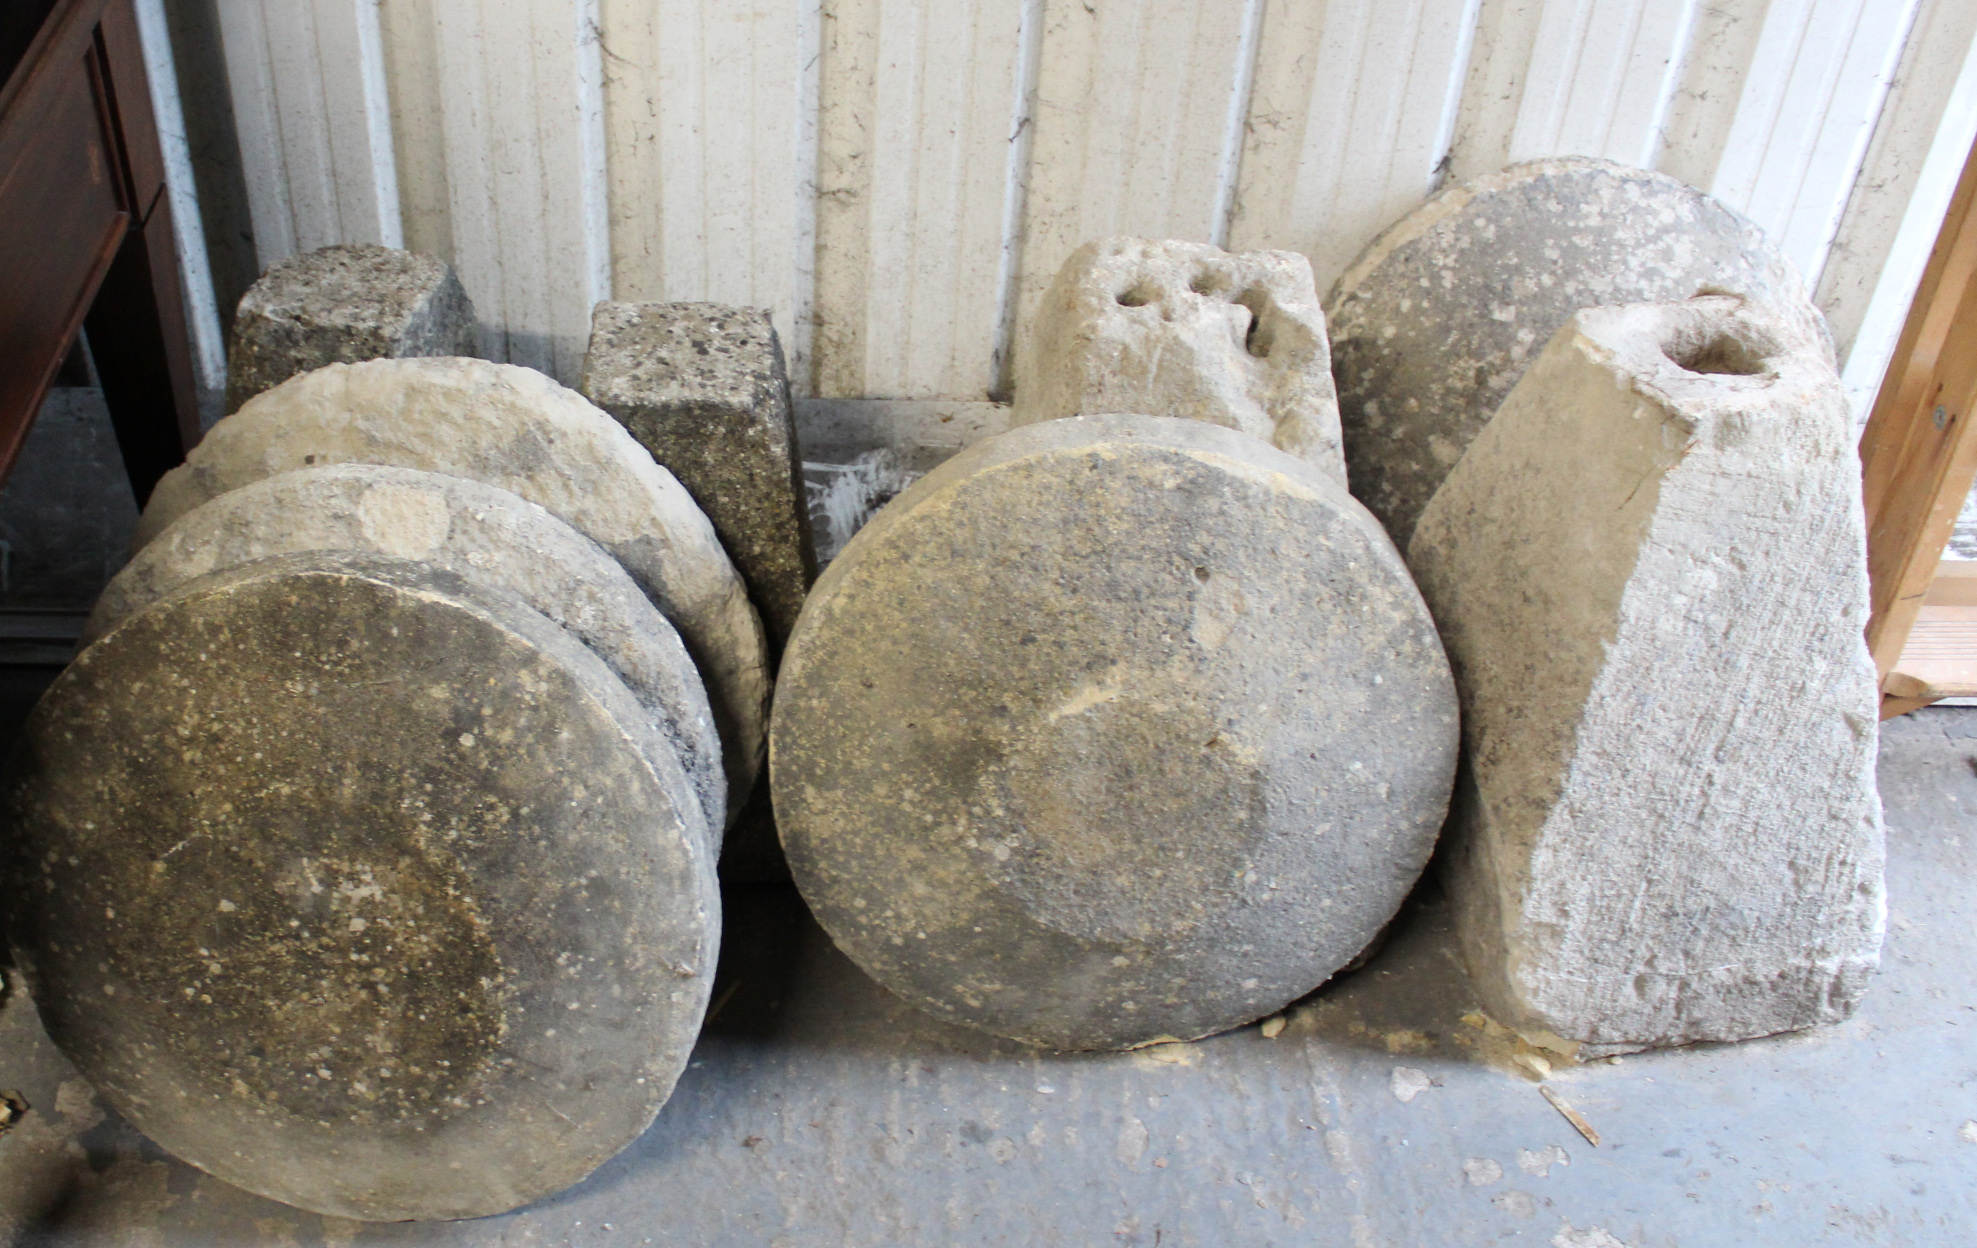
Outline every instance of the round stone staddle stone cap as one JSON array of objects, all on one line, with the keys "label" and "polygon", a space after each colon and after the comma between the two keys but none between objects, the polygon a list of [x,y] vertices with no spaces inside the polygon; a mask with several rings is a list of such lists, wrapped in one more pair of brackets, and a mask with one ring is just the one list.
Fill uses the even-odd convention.
[{"label": "round stone staddle stone cap", "polygon": [[345,553],[272,558],[195,581],[130,618],[77,657],[35,709],[0,786],[0,810],[10,830],[11,938],[51,1037],[120,1114],[171,1152],[241,1188],[319,1213],[373,1220],[466,1218],[506,1211],[574,1184],[646,1128],[682,1070],[706,1009],[720,926],[711,856],[682,775],[661,776],[632,735],[639,709],[601,660],[512,595],[407,561]]},{"label": "round stone staddle stone cap", "polygon": [[1831,336],[1796,271],[1756,225],[1720,201],[1672,177],[1588,156],[1527,161],[1443,191],[1377,237],[1337,281],[1324,302],[1348,473],[1353,493],[1379,518],[1404,550],[1422,510],[1460,456],[1554,335],[1574,313],[1587,307],[1686,300],[1706,290],[1736,293],[1765,304],[1831,355]]},{"label": "round stone staddle stone cap", "polygon": [[1108,414],[1022,426],[963,451],[893,500],[832,563],[811,594],[785,655],[770,739],[775,815],[798,887],[839,946],[880,982],[943,1019],[1046,1048],[1111,1049],[1206,1035],[1254,1020],[1311,991],[1364,947],[1392,915],[1427,860],[1447,807],[1457,751],[1456,695],[1438,635],[1391,541],[1341,486],[1309,464],[1235,431],[1182,419]]},{"label": "round stone staddle stone cap", "polygon": [[129,615],[198,576],[275,555],[330,550],[366,551],[427,562],[482,583],[514,591],[538,611],[570,631],[606,661],[644,707],[668,757],[676,758],[690,779],[718,846],[728,800],[720,744],[704,686],[675,629],[607,552],[550,512],[507,491],[469,479],[401,467],[347,463],[280,473],[226,492],[181,516],[133,556],[102,593],[84,631],[85,645]]},{"label": "round stone staddle stone cap", "polygon": [[135,553],[180,516],[222,493],[281,472],[336,463],[384,464],[472,479],[510,491],[550,511],[608,550],[671,621],[700,669],[723,743],[729,788],[737,806],[753,785],[762,760],[771,679],[763,628],[711,523],[683,487],[618,422],[576,393],[533,369],[457,356],[336,363],[296,376],[258,395],[211,428],[182,464],[161,477],[132,536]]}]

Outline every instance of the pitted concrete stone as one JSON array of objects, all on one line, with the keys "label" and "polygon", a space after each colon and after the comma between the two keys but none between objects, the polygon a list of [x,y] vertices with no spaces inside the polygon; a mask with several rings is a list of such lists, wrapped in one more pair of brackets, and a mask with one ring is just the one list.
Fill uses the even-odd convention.
[{"label": "pitted concrete stone", "polygon": [[1690,298],[1706,289],[1752,296],[1825,342],[1824,320],[1808,300],[1799,277],[1754,224],[1711,197],[1668,176],[1578,157],[1529,162],[1445,191],[1382,234],[1338,281],[1325,302],[1352,490],[1405,549],[1418,513],[1554,332],[1581,308]]},{"label": "pitted concrete stone", "polygon": [[722,740],[730,794],[746,794],[759,769],[765,734],[770,677],[762,627],[711,524],[685,491],[619,424],[575,393],[528,368],[450,357],[334,365],[295,378],[257,398],[212,428],[183,464],[160,479],[132,537],[137,551],[180,516],[213,497],[275,474],[316,465],[355,462],[414,468],[477,480],[512,492],[550,511],[611,552],[676,628],[703,677]]},{"label": "pitted concrete stone", "polygon": [[820,578],[784,660],[773,729],[772,774],[777,818],[797,884],[838,945],[880,982],[942,1018],[1029,1043],[1064,1049],[1127,1048],[1165,1036],[1191,1038],[1242,1024],[1310,991],[1361,950],[1389,918],[1427,859],[1446,808],[1456,753],[1455,693],[1433,625],[1391,542],[1332,477],[1255,439],[1204,422],[1120,415],[1054,420],[1004,433],[960,453],[899,496],[857,535]]},{"label": "pitted concrete stone", "polygon": [[278,261],[249,289],[239,302],[229,345],[226,411],[231,414],[250,398],[298,374],[329,364],[380,358],[472,355],[477,345],[473,305],[449,265],[433,257],[368,243],[327,246]]},{"label": "pitted concrete stone", "polygon": [[600,303],[595,307],[580,389],[588,399],[621,422],[657,461],[673,473],[709,517],[749,589],[775,648],[783,646],[818,570],[797,451],[789,386],[781,347],[767,312],[712,303]]},{"label": "pitted concrete stone", "polygon": [[1342,482],[1346,472],[1325,322],[1306,257],[1289,251],[1230,253],[1208,244],[1116,237],[1086,243],[1067,259],[1040,303],[1017,372],[1012,427],[1083,413],[1134,412],[1199,420],[1242,431],[1305,460]]},{"label": "pitted concrete stone", "polygon": [[597,656],[513,595],[408,561],[323,553],[263,560],[190,583],[127,620],[80,655],[37,707],[4,781],[11,875],[20,889],[11,936],[50,1035],[120,1115],[175,1154],[244,1189],[326,1214],[380,1220],[472,1217],[510,1209],[573,1184],[646,1128],[684,1066],[706,1008],[718,938],[718,903],[705,833],[681,773],[661,774],[641,740],[643,712]]},{"label": "pitted concrete stone", "polygon": [[1588,1054],[1756,1036],[1845,1018],[1877,963],[1883,923],[1882,838],[1875,778],[1877,681],[1861,635],[1869,613],[1859,472],[1845,396],[1820,341],[1751,303],[1718,297],[1583,311],[1558,333],[1455,468],[1418,522],[1409,557],[1447,642],[1461,692],[1472,790],[1457,800],[1448,882],[1472,971],[1498,1016],[1581,1042]]},{"label": "pitted concrete stone", "polygon": [[188,580],[262,558],[310,551],[351,550],[415,559],[518,594],[536,610],[569,630],[605,660],[646,709],[652,726],[688,776],[718,846],[728,804],[719,743],[704,687],[677,633],[606,551],[544,509],[496,487],[436,473],[368,464],[342,464],[278,474],[221,495],[181,517],[141,550],[105,589],[84,632],[85,645]]}]

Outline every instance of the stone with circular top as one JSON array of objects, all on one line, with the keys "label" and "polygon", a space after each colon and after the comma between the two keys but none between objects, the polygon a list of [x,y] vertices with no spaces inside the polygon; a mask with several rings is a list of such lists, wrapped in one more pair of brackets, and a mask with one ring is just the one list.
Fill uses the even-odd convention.
[{"label": "stone with circular top", "polygon": [[1311,464],[1230,429],[1185,419],[1116,415],[1059,419],[1016,429],[968,448],[899,496],[854,538],[816,585],[785,656],[772,732],[771,767],[776,813],[795,878],[822,923],[852,959],[895,992],[945,1019],[1046,1048],[1107,1050],[1212,1033],[1258,1018],[1309,992],[1360,951],[1389,919],[1426,861],[1447,806],[1456,755],[1456,696],[1436,630],[1389,539],[1337,482]]},{"label": "stone with circular top", "polygon": [[510,491],[550,511],[611,552],[674,625],[702,673],[726,754],[730,793],[746,794],[761,763],[770,681],[763,629],[711,524],[681,485],[613,419],[574,392],[530,368],[443,356],[334,364],[297,376],[249,400],[239,411],[213,426],[183,464],[160,479],[133,535],[133,550],[140,549],[179,517],[213,497],[275,474],[311,466],[356,462],[415,468],[476,480]]},{"label": "stone with circular top", "polygon": [[514,591],[539,612],[571,631],[607,663],[645,707],[652,726],[688,776],[718,845],[728,799],[720,747],[704,687],[675,630],[610,555],[550,512],[505,490],[463,478],[405,468],[351,463],[282,473],[232,490],[185,514],[142,548],[106,588],[87,624],[85,644],[190,579],[254,560],[316,550],[356,550],[425,561],[476,581]]},{"label": "stone with circular top", "polygon": [[711,855],[683,774],[656,768],[638,705],[598,657],[515,595],[409,561],[341,552],[266,559],[195,580],[135,614],[83,652],[36,707],[4,778],[14,947],[50,1035],[113,1108],[166,1149],[238,1187],[322,1214],[377,1220],[465,1218],[513,1209],[577,1182],[645,1129],[682,1071],[706,1009],[720,926]]},{"label": "stone with circular top", "polygon": [[1351,489],[1405,549],[1419,515],[1460,456],[1561,326],[1582,308],[1690,298],[1706,290],[1736,293],[1762,303],[1831,349],[1824,323],[1794,269],[1756,225],[1710,195],[1665,175],[1586,156],[1526,162],[1445,190],[1378,236],[1335,283],[1325,305]]}]

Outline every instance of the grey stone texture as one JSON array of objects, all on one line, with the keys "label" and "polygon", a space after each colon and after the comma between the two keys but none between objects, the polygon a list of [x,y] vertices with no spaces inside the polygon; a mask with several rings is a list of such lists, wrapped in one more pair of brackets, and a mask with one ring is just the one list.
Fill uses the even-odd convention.
[{"label": "grey stone texture", "polygon": [[1859,472],[1846,398],[1819,339],[1757,304],[1722,296],[1581,311],[1554,337],[1434,496],[1414,532],[1409,559],[1446,640],[1462,696],[1468,768],[1444,855],[1463,944],[1483,996],[1499,1019],[1579,1042],[1585,1055],[1763,1035],[1846,1018],[1876,967],[1884,923],[1882,831],[1875,776],[1878,683],[1861,635],[1869,613]]},{"label": "grey stone texture", "polygon": [[1042,299],[1019,357],[1012,427],[1083,413],[1135,412],[1200,420],[1248,433],[1344,481],[1346,472],[1326,328],[1308,259],[1298,253],[1278,251],[1230,253],[1212,245],[1122,237],[1091,241],[1071,253]]},{"label": "grey stone texture", "polygon": [[602,658],[645,708],[650,725],[687,775],[718,846],[726,818],[727,795],[720,746],[705,689],[675,629],[607,552],[546,510],[504,490],[466,479],[412,469],[352,463],[282,473],[229,491],[182,516],[137,553],[103,592],[85,630],[84,645],[189,580],[265,557],[321,550],[363,551],[426,562],[474,581],[515,592],[534,609],[573,633]]},{"label": "grey stone texture", "polygon": [[794,429],[792,405],[781,345],[766,311],[709,303],[601,303],[596,306],[579,388],[590,401],[619,420],[659,463],[672,472],[707,514],[748,588],[775,648],[784,645],[818,569]]},{"label": "grey stone texture", "polygon": [[477,345],[473,305],[450,266],[434,257],[369,243],[332,245],[275,262],[239,301],[230,337],[225,411],[230,414],[251,398],[293,376],[328,364],[382,358],[473,355]]},{"label": "grey stone texture", "polygon": [[761,624],[710,522],[680,485],[617,422],[575,393],[529,368],[462,358],[369,361],[325,366],[262,394],[214,426],[182,465],[162,477],[138,522],[132,546],[139,550],[180,516],[218,495],[281,472],[335,463],[371,463],[419,469],[477,480],[513,493],[548,510],[608,550],[679,632],[702,675],[722,741],[730,794],[745,795],[759,770],[766,730],[770,672]]},{"label": "grey stone texture", "polygon": [[1417,517],[1462,453],[1558,329],[1581,308],[1685,299],[1709,289],[1762,300],[1829,346],[1823,319],[1808,300],[1799,276],[1753,223],[1711,197],[1670,177],[1591,158],[1573,157],[1530,162],[1448,189],[1380,235],[1340,278],[1325,301],[1352,490],[1405,549]]},{"label": "grey stone texture", "polygon": [[324,552],[259,561],[188,583],[93,644],[49,689],[8,766],[3,798],[17,899],[10,936],[50,1035],[114,1110],[166,1149],[238,1187],[324,1214],[378,1220],[466,1218],[512,1209],[571,1185],[646,1129],[685,1064],[707,1004],[720,925],[711,856],[683,775],[655,769],[640,708],[599,658],[512,594],[406,560]]},{"label": "grey stone texture", "polygon": [[1065,418],[1013,430],[972,446],[899,495],[825,569],[784,659],[771,737],[775,811],[796,883],[833,940],[879,982],[943,1019],[1046,1048],[1114,1049],[1217,1032],[1260,1017],[1309,992],[1361,950],[1389,919],[1428,858],[1447,806],[1457,749],[1456,698],[1445,658],[1423,603],[1388,538],[1332,476],[1248,436],[1201,421],[1128,415]]}]

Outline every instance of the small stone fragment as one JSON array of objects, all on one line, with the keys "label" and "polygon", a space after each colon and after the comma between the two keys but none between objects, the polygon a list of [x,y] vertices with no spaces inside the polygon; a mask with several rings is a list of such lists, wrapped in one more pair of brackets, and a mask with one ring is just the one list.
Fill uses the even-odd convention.
[{"label": "small stone fragment", "polygon": [[48,1033],[114,1110],[174,1154],[241,1188],[323,1214],[377,1220],[467,1218],[503,1212],[572,1185],[646,1129],[685,1065],[708,1001],[720,922],[710,849],[685,777],[647,743],[643,711],[598,657],[514,595],[406,560],[318,552],[267,559],[187,583],[87,647],[36,707],[0,786],[7,871],[18,887],[10,934]]},{"label": "small stone fragment", "polygon": [[1134,412],[1198,420],[1242,431],[1309,462],[1343,484],[1346,472],[1325,322],[1308,260],[1298,253],[1277,251],[1231,253],[1208,244],[1115,237],[1086,243],[1067,259],[1040,303],[1017,373],[1012,427],[1079,414]]},{"label": "small stone fragment", "polygon": [[764,749],[770,676],[761,624],[710,522],[684,490],[618,423],[576,394],[532,369],[463,358],[389,360],[330,365],[287,381],[215,425],[182,464],[161,478],[133,534],[133,551],[139,550],[181,515],[222,493],[282,472],[335,463],[384,464],[468,478],[509,491],[546,509],[606,549],[626,570],[678,631],[702,676],[719,729],[733,808],[754,782]]},{"label": "small stone fragment", "polygon": [[1859,470],[1844,393],[1820,343],[1754,303],[1722,296],[1580,312],[1559,332],[1443,484],[1416,527],[1409,558],[1442,630],[1461,689],[1468,781],[1443,851],[1458,932],[1488,1009],[1529,1036],[1541,1030],[1580,1044],[1579,1060],[1648,1047],[1741,1039],[1845,1019],[1877,964],[1883,925],[1882,834],[1875,774],[1878,691],[1862,632],[1869,611]]},{"label": "small stone fragment", "polygon": [[792,407],[781,345],[766,311],[709,303],[601,303],[596,306],[579,389],[587,398],[621,422],[647,451],[676,476],[710,519],[747,586],[776,649],[784,644],[818,570],[795,436]]},{"label": "small stone fragment", "polygon": [[1454,695],[1432,624],[1388,539],[1331,476],[1256,439],[1197,420],[1114,415],[1050,420],[980,441],[903,492],[863,529],[821,576],[784,659],[775,715],[772,777],[777,820],[795,879],[822,924],[857,963],[895,992],[947,1020],[1052,1049],[1128,1048],[1165,1038],[1191,1039],[1254,1021],[1312,990],[1366,945],[1389,919],[1426,860],[1445,812],[1455,753]]},{"label": "small stone fragment", "polygon": [[181,517],[135,555],[103,592],[84,632],[84,645],[189,580],[270,556],[329,550],[364,551],[425,562],[477,582],[511,591],[597,652],[647,710],[652,729],[687,774],[718,847],[725,820],[727,798],[719,741],[705,689],[676,631],[609,553],[546,510],[504,490],[460,477],[373,464],[338,464],[283,473],[229,491]]},{"label": "small stone fragment", "polygon": [[382,358],[473,355],[477,343],[473,305],[450,266],[434,257],[369,243],[326,246],[276,262],[250,287],[238,305],[229,346],[226,412],[231,414],[252,397],[296,375],[328,364]]},{"label": "small stone fragment", "polygon": [[1417,1068],[1395,1067],[1391,1072],[1389,1084],[1390,1090],[1394,1097],[1404,1103],[1409,1103],[1422,1092],[1434,1086],[1433,1080],[1427,1073]]},{"label": "small stone fragment", "polygon": [[1261,1026],[1261,1035],[1267,1039],[1274,1039],[1283,1033],[1287,1025],[1287,1019],[1282,1015],[1276,1015],[1265,1020]]},{"label": "small stone fragment", "polygon": [[1742,294],[1764,302],[1826,345],[1824,322],[1808,300],[1798,275],[1752,223],[1717,200],[1668,176],[1583,156],[1530,162],[1448,189],[1380,235],[1340,278],[1325,301],[1345,448],[1354,493],[1405,549],[1421,509],[1533,360],[1572,314],[1587,307],[1686,299],[1707,289]]}]

